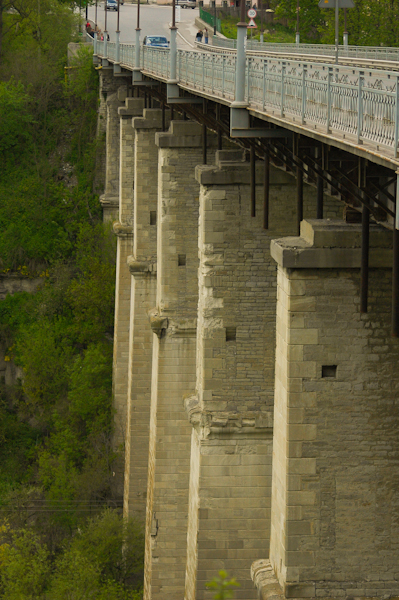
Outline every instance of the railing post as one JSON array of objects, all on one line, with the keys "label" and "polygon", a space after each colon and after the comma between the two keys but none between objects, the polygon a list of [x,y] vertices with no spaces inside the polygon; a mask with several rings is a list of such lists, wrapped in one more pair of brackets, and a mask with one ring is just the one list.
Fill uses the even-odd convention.
[{"label": "railing post", "polygon": [[225,55],[223,55],[222,62],[222,95],[224,98],[225,94],[224,86],[225,80]]},{"label": "railing post", "polygon": [[301,119],[301,123],[304,124],[305,122],[306,99],[306,79],[307,65],[303,65],[302,78],[302,100]]},{"label": "railing post", "polygon": [[115,56],[115,63],[118,64],[120,63],[120,31],[116,31],[116,37]]},{"label": "railing post", "polygon": [[203,53],[202,56],[202,91],[204,91],[205,87],[205,53]]},{"label": "railing post", "polygon": [[213,53],[212,56],[212,70],[211,87],[211,91],[213,95],[214,89],[214,58],[215,58]]},{"label": "railing post", "polygon": [[331,87],[332,67],[328,67],[327,88],[327,133],[330,133],[331,111],[331,104],[332,100]]},{"label": "railing post", "polygon": [[361,137],[362,133],[363,119],[363,103],[362,96],[363,78],[364,72],[359,70],[358,89],[358,112],[357,135],[357,143],[360,144],[362,143]]},{"label": "railing post", "polygon": [[284,117],[284,80],[285,66],[285,62],[282,63],[281,76],[281,117]]},{"label": "railing post", "polygon": [[263,92],[262,107],[264,111],[265,105],[266,87],[266,81],[267,63],[267,59],[264,59],[263,66]]}]

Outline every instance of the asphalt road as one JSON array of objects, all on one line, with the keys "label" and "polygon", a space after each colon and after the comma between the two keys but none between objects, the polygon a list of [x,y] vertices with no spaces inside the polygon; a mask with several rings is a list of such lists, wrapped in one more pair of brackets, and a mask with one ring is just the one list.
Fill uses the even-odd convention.
[{"label": "asphalt road", "polygon": [[[141,40],[147,35],[164,35],[170,41],[170,31],[169,29],[172,18],[172,7],[168,6],[152,4],[140,4],[140,16]],[[179,48],[184,49],[191,49],[197,29],[194,24],[195,18],[199,13],[198,9],[186,9],[180,8],[180,22],[177,22],[178,32],[177,43]],[[120,7],[120,41],[124,43],[130,42],[134,42],[137,16],[137,5],[125,4]],[[115,40],[115,34],[117,23],[117,13],[114,11],[107,11],[107,29],[109,33],[111,42]],[[97,22],[101,30],[105,30],[105,18],[104,3],[99,3],[97,10]],[[89,19],[95,23],[95,7],[91,6],[88,10]]]}]

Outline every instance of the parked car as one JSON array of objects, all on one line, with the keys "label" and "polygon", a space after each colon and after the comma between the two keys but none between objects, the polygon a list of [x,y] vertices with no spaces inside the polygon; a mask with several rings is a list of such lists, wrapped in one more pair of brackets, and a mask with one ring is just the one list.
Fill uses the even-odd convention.
[{"label": "parked car", "polygon": [[117,11],[118,9],[118,4],[117,0],[106,0],[106,10],[113,10]]},{"label": "parked car", "polygon": [[192,9],[196,8],[196,0],[176,0],[176,5],[180,6],[183,8],[192,8]]},{"label": "parked car", "polygon": [[166,37],[164,36],[155,35],[151,35],[149,36],[145,36],[143,40],[143,45],[147,46],[156,47],[167,48],[169,47],[169,43]]}]

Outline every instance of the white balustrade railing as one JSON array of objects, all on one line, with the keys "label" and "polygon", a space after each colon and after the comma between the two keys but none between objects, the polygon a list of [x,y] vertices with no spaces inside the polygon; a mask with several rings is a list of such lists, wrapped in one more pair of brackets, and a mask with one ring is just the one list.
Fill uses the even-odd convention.
[{"label": "white balustrade railing", "polygon": [[[296,60],[283,60],[276,57],[247,56],[245,98],[250,108],[303,124],[327,133],[339,132],[358,144],[366,142],[374,146],[383,146],[390,150],[391,155],[397,156],[399,120],[399,72],[354,68],[346,66]],[[179,84],[194,91],[230,101],[234,100],[236,59],[235,54],[177,50],[177,77]],[[143,73],[164,81],[170,79],[170,49],[160,49],[141,47],[140,63]],[[120,44],[120,63],[127,68],[134,68],[134,44]],[[115,43],[97,42],[97,55],[112,61],[115,54]],[[103,55],[106,47],[107,57]]]},{"label": "white balustrade railing", "polygon": [[[261,42],[247,39],[247,51],[254,51],[283,54],[316,55],[321,55],[335,57],[335,46],[332,45],[296,43],[289,44]],[[395,62],[399,62],[399,48],[383,47],[375,47],[344,45],[338,46],[338,56],[344,58],[354,58]],[[212,50],[212,47],[224,48],[234,50],[236,47],[236,40],[214,37],[212,41],[212,46],[208,49]]]}]

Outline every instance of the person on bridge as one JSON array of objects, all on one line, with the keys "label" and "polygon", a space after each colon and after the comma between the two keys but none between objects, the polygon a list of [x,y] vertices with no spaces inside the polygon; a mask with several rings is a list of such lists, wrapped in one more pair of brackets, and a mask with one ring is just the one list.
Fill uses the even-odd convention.
[{"label": "person on bridge", "polygon": [[204,43],[207,44],[208,44],[208,32],[207,28],[205,28],[204,35]]},{"label": "person on bridge", "polygon": [[196,42],[202,43],[200,42],[202,42],[203,34],[202,30],[198,30],[197,34],[196,35]]}]

